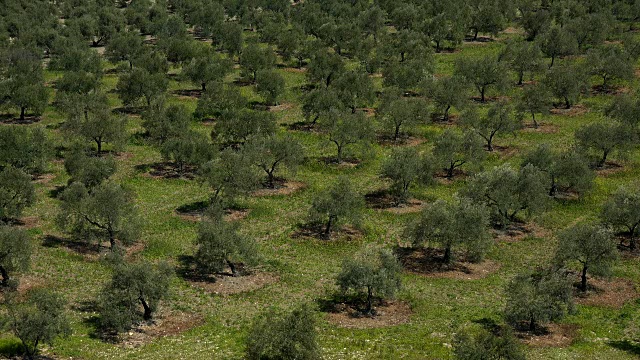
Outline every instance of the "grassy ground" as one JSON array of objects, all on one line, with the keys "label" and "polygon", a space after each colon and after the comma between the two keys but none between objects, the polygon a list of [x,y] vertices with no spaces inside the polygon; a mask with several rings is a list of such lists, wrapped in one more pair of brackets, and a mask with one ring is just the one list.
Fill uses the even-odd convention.
[{"label": "grassy ground", "polygon": [[[380,160],[393,147],[372,145],[373,158],[354,168],[341,168],[321,163],[319,157],[333,155],[334,150],[320,134],[291,131],[307,148],[307,160],[292,179],[307,184],[306,188],[291,195],[240,199],[240,204],[251,211],[242,221],[242,231],[258,240],[264,260],[263,270],[278,274],[279,281],[256,291],[226,296],[209,294],[178,277],[173,281],[170,299],[163,304],[163,312],[176,311],[198,314],[204,317],[204,324],[178,335],[161,338],[134,348],[107,343],[95,337],[91,317],[95,314],[84,309],[109,277],[108,269],[97,257],[85,256],[62,245],[41,246],[47,236],[64,236],[54,224],[58,201],[51,196],[51,191],[66,184],[68,179],[60,161],[51,165],[52,180],[38,184],[38,202],[24,215],[37,217],[37,226],[30,230],[37,244],[32,269],[22,281],[59,289],[68,297],[73,323],[73,336],[56,342],[55,348],[46,352],[59,358],[90,359],[155,359],[193,358],[242,359],[244,338],[253,317],[271,305],[285,310],[303,302],[313,302],[328,297],[336,288],[333,280],[343,259],[350,257],[363,243],[382,243],[391,246],[405,241],[400,236],[405,223],[415,215],[398,215],[371,209],[367,210],[364,223],[366,234],[360,239],[326,241],[292,238],[291,234],[305,218],[314,192],[328,185],[339,175],[348,174],[364,193],[388,186],[379,176]],[[451,357],[450,345],[455,332],[461,325],[484,318],[499,320],[504,303],[503,286],[518,271],[544,264],[553,252],[555,239],[531,236],[517,242],[498,242],[487,258],[501,265],[499,270],[485,278],[476,280],[428,278],[412,274],[403,275],[404,287],[397,298],[409,303],[414,311],[410,322],[400,326],[359,330],[338,328],[327,321],[325,315],[320,315],[319,341],[326,359],[445,359]],[[176,207],[207,199],[207,189],[193,180],[153,178],[135,167],[161,161],[160,153],[133,136],[118,160],[119,168],[116,179],[132,187],[138,195],[138,206],[146,221],[142,241],[147,247],[137,256],[149,259],[165,259],[177,264],[179,256],[192,254],[197,224],[180,218],[175,214]],[[619,309],[602,306],[578,306],[577,313],[566,318],[562,323],[578,325],[578,333],[573,343],[566,347],[528,347],[531,359],[631,359],[640,354],[640,348],[621,342],[637,310],[637,304],[632,302]],[[578,116],[551,115],[543,118],[542,122],[557,127],[557,133],[521,131],[515,136],[500,136],[496,143],[511,150],[492,154],[484,164],[484,169],[505,162],[518,164],[522,153],[544,141],[559,147],[569,147],[577,127],[600,118],[599,111],[610,96],[598,95],[580,101],[589,112]],[[579,218],[596,217],[603,201],[620,185],[634,182],[640,174],[640,154],[636,150],[626,159],[613,159],[625,165],[621,171],[598,177],[594,190],[579,201],[554,202],[549,211],[532,220],[552,233]],[[288,87],[283,102],[293,106],[277,113],[284,132],[287,124],[302,121],[299,97],[305,74],[282,68]],[[502,38],[494,42],[465,44],[458,53],[437,55],[437,73],[450,74],[456,57],[498,51],[503,44]],[[450,197],[465,181],[459,180],[411,189],[417,198],[428,201]],[[640,270],[636,259],[625,259],[615,267],[614,276],[640,281]],[[64,141],[56,126],[63,118],[50,107],[38,125],[48,126],[56,143]],[[175,90],[194,89],[193,85],[172,80],[170,86],[171,100],[195,109],[196,99],[176,96]],[[433,139],[445,127],[438,125],[424,125],[414,135],[428,140],[419,146],[428,150]],[[17,340],[6,333],[0,339],[0,353],[15,352]],[[131,135],[141,131],[140,119],[132,115],[129,128]],[[117,73],[104,78],[104,86],[108,91],[116,85]],[[208,133],[212,127],[194,122],[191,126]],[[258,101],[253,89],[247,85],[243,91]],[[47,81],[53,81],[61,74],[47,73]],[[112,92],[113,107],[121,106]]]}]

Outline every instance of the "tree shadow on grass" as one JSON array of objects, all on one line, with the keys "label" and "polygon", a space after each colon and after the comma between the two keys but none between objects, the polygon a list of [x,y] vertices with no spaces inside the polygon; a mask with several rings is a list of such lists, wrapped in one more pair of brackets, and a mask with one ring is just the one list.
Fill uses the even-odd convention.
[{"label": "tree shadow on grass", "polygon": [[67,187],[67,185],[56,185],[54,188],[48,191],[48,195],[50,198],[57,199],[64,191]]},{"label": "tree shadow on grass", "polygon": [[616,349],[621,350],[634,355],[640,356],[640,343],[633,342],[628,340],[620,340],[618,341],[611,341],[607,343],[610,346]]},{"label": "tree shadow on grass", "polygon": [[75,252],[84,255],[95,255],[100,253],[100,248],[98,244],[90,243],[87,242],[68,239],[52,235],[46,235],[43,239],[42,246],[51,248],[64,247],[74,251]]}]

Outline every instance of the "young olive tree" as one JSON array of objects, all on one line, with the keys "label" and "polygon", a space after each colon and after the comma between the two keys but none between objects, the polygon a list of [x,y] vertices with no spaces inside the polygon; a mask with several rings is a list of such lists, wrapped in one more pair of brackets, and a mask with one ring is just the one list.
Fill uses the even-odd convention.
[{"label": "young olive tree", "polygon": [[274,188],[278,170],[284,167],[290,172],[295,172],[297,168],[304,160],[304,148],[301,143],[291,136],[287,135],[272,135],[268,136],[254,138],[246,145],[253,154],[254,160],[254,164],[267,174],[266,186],[270,188]]},{"label": "young olive tree", "polygon": [[486,115],[480,115],[478,111],[475,107],[468,109],[462,116],[462,121],[465,126],[473,130],[485,140],[487,151],[494,151],[493,143],[495,136],[502,133],[514,133],[522,127],[522,120],[518,114],[514,112],[513,107],[505,102],[498,102],[491,106]]},{"label": "young olive tree", "polygon": [[481,173],[471,178],[463,192],[463,196],[467,197],[472,201],[485,204],[492,210],[495,222],[503,226],[517,220],[517,215],[524,211],[530,215],[539,213],[545,208],[547,200],[547,180],[541,170],[530,164],[518,170],[514,170],[508,163],[490,170]]},{"label": "young olive tree", "polygon": [[633,188],[621,186],[610,196],[603,206],[600,216],[604,224],[611,226],[614,230],[624,229],[629,238],[629,248],[634,251],[637,247],[636,240],[636,236],[640,229],[640,190],[636,187]]},{"label": "young olive tree", "polygon": [[132,191],[112,182],[104,182],[89,191],[84,184],[76,182],[72,184],[60,195],[61,203],[57,221],[60,227],[68,231],[73,235],[84,240],[109,241],[111,250],[115,250],[118,241],[125,245],[129,244],[137,240],[140,235],[140,219],[134,201],[135,196]]},{"label": "young olive tree", "polygon": [[523,328],[533,332],[541,326],[551,321],[559,320],[574,311],[573,294],[570,282],[564,273],[551,270],[543,270],[539,271],[523,273],[516,276],[507,284],[505,291],[507,299],[504,314],[505,319],[508,323],[517,328]]},{"label": "young olive tree", "polygon": [[405,230],[405,235],[411,240],[414,247],[423,246],[424,244],[440,246],[444,251],[443,262],[448,265],[454,261],[453,249],[459,247],[465,248],[469,260],[480,262],[491,245],[491,238],[488,233],[489,223],[489,214],[484,205],[464,198],[457,198],[452,202],[447,202],[443,200],[439,200],[423,209],[418,219],[408,224]]},{"label": "young olive tree", "polygon": [[321,349],[317,341],[316,318],[309,305],[303,305],[286,314],[280,315],[272,309],[257,318],[252,326],[247,339],[246,357],[250,360],[279,359],[315,360],[321,360]]},{"label": "young olive tree", "polygon": [[336,145],[337,153],[336,161],[342,164],[345,148],[354,145],[363,144],[367,144],[374,135],[373,125],[371,119],[367,118],[364,113],[357,113],[353,114],[349,113],[333,111],[325,122],[322,123],[323,127],[328,135],[328,141]]},{"label": "young olive tree", "polygon": [[213,192],[210,196],[210,203],[215,204],[222,200],[233,201],[235,197],[249,192],[257,186],[259,177],[252,165],[252,156],[248,151],[244,150],[236,151],[227,147],[211,160],[202,165],[199,170],[199,180],[204,184],[208,185]]},{"label": "young olive tree", "polygon": [[231,271],[232,276],[238,276],[237,264],[240,262],[251,265],[256,263],[257,259],[257,249],[256,242],[251,238],[239,232],[239,226],[234,223],[229,223],[224,220],[222,207],[213,205],[213,210],[209,211],[209,216],[200,223],[196,244],[198,248],[194,256],[196,265],[198,271],[206,274],[223,272],[224,267],[228,266]]},{"label": "young olive tree", "polygon": [[481,102],[486,102],[486,94],[489,89],[503,90],[507,86],[508,80],[507,75],[508,73],[507,64],[496,57],[492,55],[487,55],[480,57],[461,57],[455,64],[454,74],[465,79],[469,83],[473,85],[479,93]]},{"label": "young olive tree", "polygon": [[69,183],[78,182],[84,184],[86,188],[90,189],[98,185],[113,175],[117,169],[117,164],[113,157],[101,157],[89,156],[86,152],[84,148],[77,146],[69,150],[65,155],[64,165],[65,169],[70,176]]},{"label": "young olive tree", "polygon": [[23,230],[7,226],[0,226],[0,275],[2,275],[2,280],[0,284],[3,287],[9,287],[13,288],[17,287],[17,282],[13,277],[14,273],[18,273],[23,272],[29,269],[31,262],[32,247],[30,235]]},{"label": "young olive tree", "polygon": [[447,128],[434,142],[433,154],[436,161],[446,172],[446,177],[449,179],[453,178],[455,170],[467,164],[479,164],[486,156],[485,152],[483,148],[484,144],[483,138],[475,132],[467,130],[462,133]]},{"label": "young olive tree", "polygon": [[567,228],[559,234],[559,241],[555,257],[558,264],[563,265],[574,261],[580,264],[581,268],[581,279],[580,290],[585,293],[587,289],[587,277],[588,273],[604,276],[610,274],[611,267],[617,258],[617,250],[609,230],[599,225],[582,222]]},{"label": "young olive tree", "polygon": [[536,130],[539,126],[539,123],[536,118],[536,114],[546,115],[549,114],[553,105],[550,92],[548,90],[543,84],[538,83],[534,85],[529,85],[524,88],[520,96],[516,101],[516,109],[519,113],[531,115],[534,127]]},{"label": "young olive tree", "polygon": [[311,207],[309,211],[309,217],[312,223],[319,223],[324,225],[323,235],[326,238],[330,238],[331,231],[347,221],[353,224],[358,224],[364,207],[364,200],[354,187],[347,177],[339,177],[339,178],[327,188],[317,192],[312,201]]},{"label": "young olive tree", "polygon": [[583,126],[575,132],[575,139],[579,150],[585,153],[586,156],[595,160],[594,163],[595,167],[601,168],[605,165],[609,155],[615,151],[622,153],[628,150],[633,143],[633,135],[625,125],[614,121],[610,122],[594,122]]},{"label": "young olive tree", "polygon": [[483,328],[479,329],[463,329],[455,334],[453,345],[453,352],[455,360],[482,359],[497,359],[520,360],[526,360],[526,354],[523,347],[510,329],[503,326],[497,325],[490,329]]},{"label": "young olive tree", "polygon": [[115,265],[111,280],[103,287],[98,299],[98,312],[100,316],[100,327],[104,330],[114,331],[119,333],[128,330],[133,326],[143,320],[147,321],[152,319],[161,301],[167,297],[171,279],[174,273],[173,268],[166,262],[155,264],[143,261],[136,263],[129,263],[123,262]]},{"label": "young olive tree", "polygon": [[50,290],[41,288],[29,291],[27,299],[23,301],[18,301],[14,298],[9,300],[8,305],[8,312],[6,319],[8,326],[15,336],[21,341],[26,359],[34,359],[38,351],[38,347],[42,344],[48,344],[52,346],[54,341],[61,337],[68,337],[71,333],[71,329],[69,320],[65,311],[66,301],[62,296]]},{"label": "young olive tree", "polygon": [[401,286],[401,277],[402,267],[396,257],[390,250],[386,249],[367,247],[357,253],[354,257],[346,259],[342,265],[341,270],[336,279],[338,285],[343,293],[353,292],[359,297],[366,297],[366,307],[364,313],[368,315],[374,315],[373,303],[374,297],[385,298],[389,298],[394,296]]},{"label": "young olive tree", "polygon": [[6,167],[0,173],[0,222],[6,222],[12,219],[19,218],[25,208],[35,204],[35,188],[31,181],[31,176],[18,169],[11,167]]},{"label": "young olive tree", "polygon": [[566,192],[573,191],[579,194],[586,192],[592,188],[595,178],[595,174],[589,166],[587,159],[574,149],[567,150],[562,152],[556,151],[548,144],[541,144],[525,155],[522,164],[522,168],[530,164],[548,175],[549,181],[548,192],[549,196],[555,196],[560,191]]}]

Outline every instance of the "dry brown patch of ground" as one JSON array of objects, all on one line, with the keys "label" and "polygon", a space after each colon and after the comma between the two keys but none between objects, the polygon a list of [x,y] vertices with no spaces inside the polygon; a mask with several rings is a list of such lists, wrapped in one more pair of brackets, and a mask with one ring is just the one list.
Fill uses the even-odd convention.
[{"label": "dry brown patch of ground", "polygon": [[269,106],[268,109],[271,112],[278,112],[288,110],[294,108],[295,105],[292,103],[284,103],[277,105],[273,106]]},{"label": "dry brown patch of ground", "polygon": [[[201,221],[204,215],[205,209],[196,210],[183,212],[176,210],[175,214],[180,218],[184,220],[193,222],[197,222]],[[225,209],[225,214],[224,219],[227,221],[234,221],[241,220],[245,218],[249,215],[250,211],[249,209]]]},{"label": "dry brown patch of ground", "polygon": [[4,116],[0,117],[0,124],[13,125],[29,125],[40,122],[42,117],[38,116],[25,116],[25,119],[15,118],[11,115],[6,115],[8,116]]},{"label": "dry brown patch of ground", "polygon": [[274,188],[265,188],[254,191],[251,195],[258,197],[267,196],[288,195],[298,191],[302,189],[306,188],[306,184],[301,182],[291,181],[279,181]]},{"label": "dry brown patch of ground", "polygon": [[439,249],[425,248],[418,249],[398,247],[395,250],[397,256],[405,269],[412,273],[432,278],[460,279],[465,280],[474,280],[484,278],[495,272],[500,268],[500,264],[490,260],[486,260],[480,263],[472,263],[466,260],[464,254],[456,254],[456,258],[461,260],[448,264],[443,263],[444,251]]},{"label": "dry brown patch of ground", "polygon": [[638,293],[634,282],[628,279],[620,278],[604,279],[588,278],[588,288],[586,294],[576,289],[575,297],[576,303],[588,306],[601,306],[619,309],[627,303],[638,298]]},{"label": "dry brown patch of ground", "polygon": [[609,86],[605,87],[600,84],[601,85],[596,85],[591,88],[591,91],[592,95],[614,95],[625,94],[630,92],[630,88],[621,86]]},{"label": "dry brown patch of ground", "polygon": [[581,104],[577,104],[568,109],[566,108],[555,108],[551,110],[551,113],[555,115],[560,115],[572,117],[580,116],[585,114],[590,111],[589,110],[588,108]]},{"label": "dry brown patch of ground", "polygon": [[517,154],[518,153],[518,149],[514,147],[510,146],[507,146],[493,145],[493,153],[497,152],[498,153],[503,157],[511,157]]},{"label": "dry brown patch of ground", "polygon": [[325,224],[306,224],[298,227],[290,236],[293,239],[337,240],[347,240],[347,241],[359,239],[363,237],[363,232],[353,226],[345,225],[339,228],[333,228],[329,237],[325,237],[324,230]]},{"label": "dry brown patch of ground", "polygon": [[247,292],[254,291],[275,283],[280,280],[278,276],[267,272],[255,272],[250,274],[235,277],[228,274],[223,274],[210,277],[206,279],[189,281],[192,286],[202,289],[210,293],[224,296]]},{"label": "dry brown patch of ground", "polygon": [[604,166],[596,170],[596,174],[599,176],[607,176],[619,173],[620,172],[624,171],[624,166],[620,164],[613,162],[607,161]]},{"label": "dry brown patch of ground", "polygon": [[51,173],[45,173],[47,174],[42,174],[38,175],[34,178],[34,182],[40,184],[47,184],[51,182],[56,176],[55,174]]},{"label": "dry brown patch of ground", "polygon": [[155,339],[170,336],[178,335],[191,329],[204,324],[205,321],[202,315],[182,312],[168,312],[156,315],[156,319],[142,324],[120,336],[120,340],[119,345],[126,348],[135,348],[151,342]]},{"label": "dry brown patch of ground", "polygon": [[182,178],[191,180],[195,178],[197,168],[194,166],[185,165],[181,171],[174,163],[170,162],[159,162],[148,165],[143,165],[137,166],[137,168],[144,171],[148,168],[149,169],[145,174],[145,175],[155,179],[175,179]]},{"label": "dry brown patch of ground", "polygon": [[288,68],[284,68],[285,73],[286,72],[297,73],[304,73],[308,70],[307,69],[303,67],[304,68],[298,68],[286,67]]},{"label": "dry brown patch of ground", "polygon": [[412,310],[409,304],[399,301],[388,301],[381,304],[375,308],[375,313],[373,316],[369,315],[364,315],[355,306],[345,303],[335,304],[333,309],[327,315],[328,321],[337,326],[343,328],[353,328],[358,329],[377,328],[401,325],[409,322],[412,314]]},{"label": "dry brown patch of ground", "polygon": [[339,168],[353,168],[359,165],[361,162],[360,160],[352,158],[343,158],[341,162],[338,162],[337,158],[335,157],[330,156],[328,157],[323,157],[319,158],[319,161],[327,165],[335,166]]},{"label": "dry brown patch of ground", "polygon": [[521,131],[524,131],[522,132],[533,133],[554,134],[558,132],[560,128],[556,125],[543,123],[539,123],[537,128],[531,123],[532,124],[527,124],[525,128]]},{"label": "dry brown patch of ground", "polygon": [[180,98],[188,98],[186,99],[195,98],[200,98],[203,92],[201,89],[189,89],[187,90],[184,89],[180,90],[176,90],[172,92]]},{"label": "dry brown patch of ground", "polygon": [[512,223],[505,228],[493,229],[492,230],[493,237],[498,241],[503,242],[519,242],[529,237],[544,238],[548,237],[551,235],[549,231],[534,223]]},{"label": "dry brown patch of ground", "polygon": [[387,211],[396,214],[402,214],[419,212],[425,204],[421,201],[416,199],[410,199],[404,202],[399,202],[396,197],[395,197],[386,190],[382,190],[376,191],[365,195],[365,200],[368,206],[375,209]]},{"label": "dry brown patch of ground", "polygon": [[544,334],[540,334],[529,332],[521,332],[517,334],[518,338],[522,339],[525,344],[535,347],[567,347],[572,344],[578,333],[578,325],[572,324],[552,324],[554,323],[548,325]]},{"label": "dry brown patch of ground", "polygon": [[378,143],[383,146],[417,146],[426,142],[427,142],[427,139],[420,137],[410,136],[406,136],[400,137],[395,141],[392,136],[384,135],[380,135],[378,138]]},{"label": "dry brown patch of ground", "polygon": [[40,224],[40,219],[36,216],[30,216],[26,217],[22,217],[13,224],[23,229],[30,230],[28,229],[33,229],[39,226]]}]

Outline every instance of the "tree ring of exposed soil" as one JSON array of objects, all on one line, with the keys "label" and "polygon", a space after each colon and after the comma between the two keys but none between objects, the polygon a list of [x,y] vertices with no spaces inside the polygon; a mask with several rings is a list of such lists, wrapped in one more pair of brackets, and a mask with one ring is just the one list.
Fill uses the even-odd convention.
[{"label": "tree ring of exposed soil", "polygon": [[348,240],[348,241],[360,239],[364,235],[362,231],[353,226],[345,225],[338,227],[334,227],[329,237],[325,237],[324,230],[325,224],[321,223],[313,223],[309,224],[304,224],[299,226],[290,236],[293,239],[320,240]]},{"label": "tree ring of exposed soil", "polygon": [[156,339],[171,336],[179,335],[191,329],[204,324],[204,317],[198,314],[179,312],[170,312],[157,314],[153,320],[141,324],[130,330],[130,331],[119,336],[118,343],[121,347],[130,348],[136,348],[151,342]]},{"label": "tree ring of exposed soil", "polygon": [[306,184],[302,182],[292,181],[287,181],[283,179],[276,179],[274,188],[265,187],[261,189],[254,191],[251,195],[258,197],[274,196],[285,195],[289,195],[298,191],[302,189],[306,188]]},{"label": "tree ring of exposed soil", "polygon": [[365,194],[365,200],[368,207],[379,210],[384,210],[396,214],[402,214],[419,212],[425,204],[421,201],[416,199],[410,199],[400,203],[397,198],[384,189]]},{"label": "tree ring of exposed soil", "polygon": [[413,312],[410,305],[405,302],[397,300],[382,301],[378,306],[374,307],[374,315],[364,315],[360,309],[362,307],[349,303],[334,303],[332,308],[328,309],[327,320],[338,327],[343,328],[365,329],[372,328],[378,328],[401,325],[409,322]]},{"label": "tree ring of exposed soil", "polygon": [[[175,210],[175,214],[180,218],[186,221],[195,222],[201,221],[204,216],[206,210],[208,206],[208,202],[199,202],[182,206]],[[227,221],[234,221],[241,220],[247,217],[250,213],[250,209],[236,209],[228,208],[224,210],[225,214],[224,219]]]},{"label": "tree ring of exposed soil", "polygon": [[191,286],[199,288],[209,293],[224,296],[255,291],[280,281],[277,275],[267,272],[256,272],[234,277],[229,274],[219,274],[210,276],[206,279],[197,279],[189,280]]},{"label": "tree ring of exposed soil", "polygon": [[552,323],[547,325],[543,332],[520,332],[516,333],[517,337],[523,341],[526,344],[533,347],[568,347],[573,343],[578,334],[579,327],[575,324],[556,324]]},{"label": "tree ring of exposed soil", "polygon": [[410,248],[398,247],[394,250],[405,271],[430,278],[439,278],[469,280],[475,280],[484,278],[494,273],[499,270],[500,264],[490,260],[485,260],[479,263],[473,263],[467,260],[465,254],[454,251],[454,261],[450,264],[443,263],[444,254],[444,250],[429,248]]},{"label": "tree ring of exposed soil", "polygon": [[[587,306],[600,306],[618,309],[622,308],[625,304],[638,298],[639,294],[633,281],[623,278],[602,279],[589,277],[588,281],[586,294],[576,288],[575,293],[575,303]],[[576,274],[576,281],[579,280]]]}]

